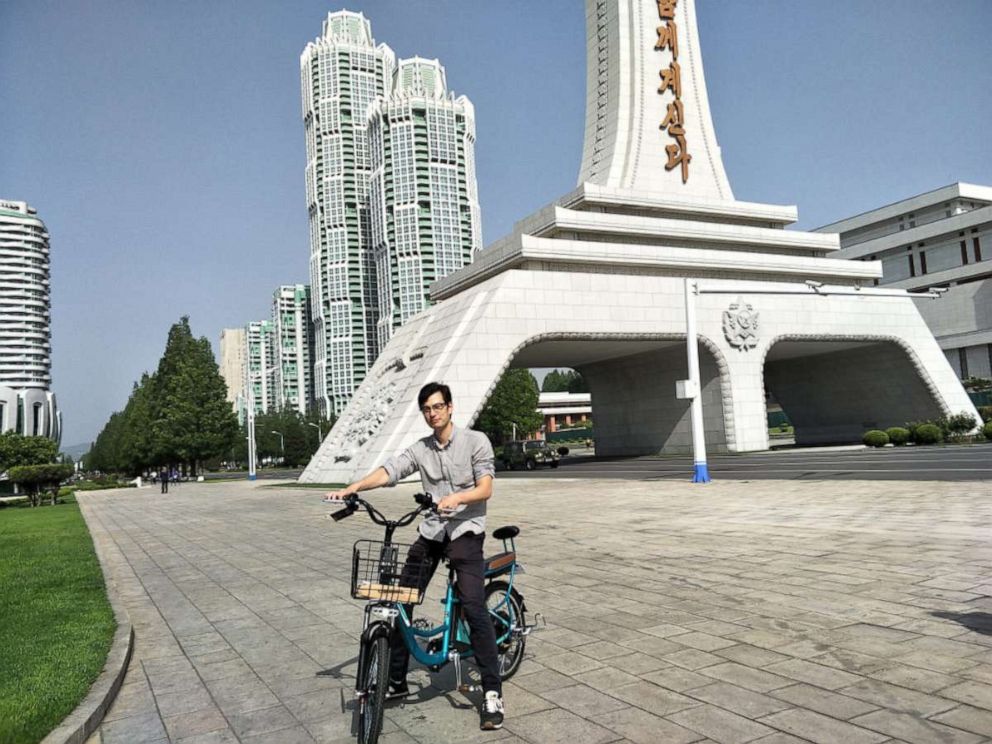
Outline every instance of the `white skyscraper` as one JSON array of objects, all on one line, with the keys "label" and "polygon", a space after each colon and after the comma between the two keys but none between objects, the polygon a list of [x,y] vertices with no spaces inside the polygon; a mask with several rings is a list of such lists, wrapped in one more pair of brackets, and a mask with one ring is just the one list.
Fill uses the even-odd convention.
[{"label": "white skyscraper", "polygon": [[312,397],[312,385],[310,355],[312,345],[310,315],[310,288],[305,284],[280,286],[273,295],[272,320],[276,360],[274,378],[275,393],[278,409],[293,409],[302,414],[307,413]]},{"label": "white skyscraper", "polygon": [[321,414],[341,414],[395,328],[429,305],[427,288],[434,281],[468,264],[482,243],[474,158],[475,122],[471,101],[448,93],[443,68],[437,60],[409,59],[398,64],[390,47],[374,43],[369,22],[362,14],[340,11],[327,15],[321,37],[306,46],[301,58],[301,79],[307,151],[306,184],[310,224],[314,399]]},{"label": "white skyscraper", "polygon": [[473,253],[481,247],[481,228],[474,159],[475,130],[474,107],[464,95],[457,99],[447,91],[445,71],[438,61],[415,58],[398,63],[391,95],[374,103],[369,113],[368,128],[372,162],[370,197],[373,247],[377,274],[378,304],[378,348],[384,348],[394,329],[430,305],[428,291],[430,284],[472,262]]},{"label": "white skyscraper", "polygon": [[375,45],[368,20],[359,13],[341,11],[327,15],[321,37],[307,45],[301,56],[301,81],[307,156],[306,189],[310,229],[311,257],[312,315],[314,326],[314,378],[316,403],[321,414],[340,414],[377,355],[375,270],[370,238],[368,183],[371,166],[366,127],[366,112],[374,99],[387,94],[395,65],[395,55],[387,45]]},{"label": "white skyscraper", "polygon": [[252,321],[245,328],[245,363],[244,404],[254,403],[255,414],[265,413],[276,410],[277,404],[275,383],[276,369],[275,333],[271,321]]},{"label": "white skyscraper", "polygon": [[227,399],[236,409],[243,393],[243,386],[245,377],[246,337],[244,328],[227,328],[222,330],[220,337],[219,369],[227,387]]},{"label": "white skyscraper", "polygon": [[36,210],[25,202],[0,200],[0,431],[14,430],[24,435],[43,436],[59,441],[61,437],[61,418],[51,386],[50,279],[49,235],[43,222],[36,215]]}]

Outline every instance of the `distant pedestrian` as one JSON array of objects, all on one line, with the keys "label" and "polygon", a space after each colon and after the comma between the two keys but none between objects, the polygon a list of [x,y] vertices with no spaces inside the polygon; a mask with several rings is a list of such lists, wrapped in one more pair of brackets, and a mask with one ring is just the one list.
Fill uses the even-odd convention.
[{"label": "distant pedestrian", "polygon": [[171,472],[171,479],[173,483],[178,484],[180,480],[179,475],[179,470],[174,468]]},{"label": "distant pedestrian", "polygon": [[161,493],[164,494],[168,493],[168,491],[170,476],[168,469],[164,468],[160,471],[159,476],[161,487]]}]

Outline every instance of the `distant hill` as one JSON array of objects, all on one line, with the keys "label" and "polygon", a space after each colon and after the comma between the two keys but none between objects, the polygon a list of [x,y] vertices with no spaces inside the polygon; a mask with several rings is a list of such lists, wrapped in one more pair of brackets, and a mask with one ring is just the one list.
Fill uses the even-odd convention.
[{"label": "distant hill", "polygon": [[91,443],[85,443],[69,446],[64,446],[60,448],[60,452],[70,455],[74,461],[78,461],[91,447]]}]

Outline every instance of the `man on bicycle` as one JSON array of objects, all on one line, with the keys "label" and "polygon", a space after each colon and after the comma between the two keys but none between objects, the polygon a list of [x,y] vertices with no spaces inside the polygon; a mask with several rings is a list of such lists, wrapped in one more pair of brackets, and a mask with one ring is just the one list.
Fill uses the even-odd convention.
[{"label": "man on bicycle", "polygon": [[[324,500],[335,501],[353,493],[392,485],[419,470],[424,491],[432,496],[441,514],[431,513],[421,522],[418,539],[409,551],[407,561],[431,560],[431,568],[419,590],[425,590],[442,556],[448,560],[456,575],[455,587],[470,631],[470,638],[480,672],[485,696],[480,712],[480,727],[484,730],[501,729],[504,715],[495,630],[484,601],[484,553],[486,501],[491,497],[494,473],[494,453],[488,438],[480,432],[456,427],[452,421],[452,396],[448,385],[431,381],[419,391],[418,404],[427,424],[433,429],[433,433],[419,440],[358,481],[340,490],[328,493]],[[410,693],[406,680],[409,662],[409,652],[400,633],[395,630],[391,643],[390,700],[405,697]],[[412,605],[406,608],[412,617]]]}]

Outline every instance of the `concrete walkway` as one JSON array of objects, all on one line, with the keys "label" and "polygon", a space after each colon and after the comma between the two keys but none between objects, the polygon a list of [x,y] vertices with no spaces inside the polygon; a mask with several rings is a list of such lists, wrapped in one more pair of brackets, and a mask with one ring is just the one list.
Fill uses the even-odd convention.
[{"label": "concrete walkway", "polygon": [[[545,614],[548,628],[531,637],[522,670],[505,688],[508,718],[501,732],[479,732],[474,700],[453,692],[453,675],[413,671],[414,699],[388,708],[383,744],[445,744],[486,741],[568,744],[690,742],[975,742],[992,740],[992,487],[989,483],[717,482],[710,484],[545,480],[500,482],[490,510],[490,528],[509,523],[521,525],[520,554],[529,572],[521,579],[528,606]],[[113,567],[113,589],[122,595],[136,629],[135,655],[118,699],[93,741],[111,743],[351,742],[351,696],[361,612],[347,590],[352,541],[381,534],[361,515],[337,525],[325,518],[318,491],[222,483],[180,485],[165,497],[150,489],[79,494],[95,540]],[[405,486],[378,497],[385,511],[398,515],[410,505]],[[429,598],[425,610],[439,612]]]}]

